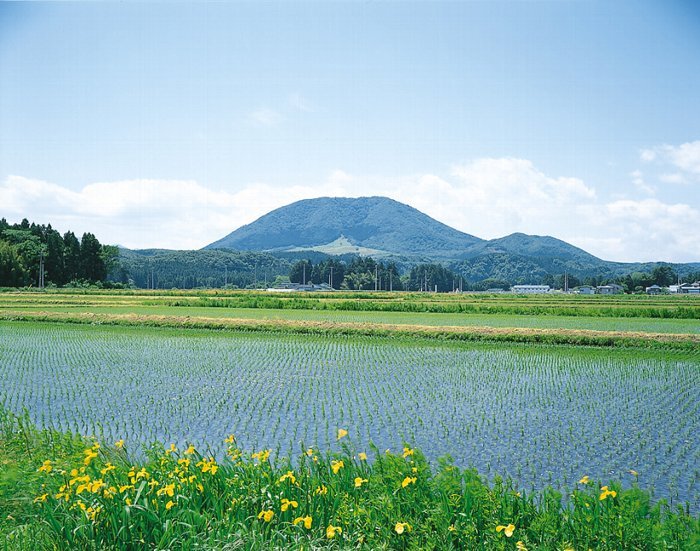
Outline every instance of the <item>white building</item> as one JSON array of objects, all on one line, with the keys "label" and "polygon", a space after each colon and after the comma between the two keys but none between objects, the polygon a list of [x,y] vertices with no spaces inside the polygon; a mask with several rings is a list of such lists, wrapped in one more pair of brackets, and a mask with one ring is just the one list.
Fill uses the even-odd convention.
[{"label": "white building", "polygon": [[545,294],[550,292],[550,287],[547,285],[515,285],[511,287],[511,293],[522,294]]},{"label": "white building", "polygon": [[599,286],[597,288],[597,292],[600,294],[624,294],[624,289],[622,286],[612,283],[611,284]]}]

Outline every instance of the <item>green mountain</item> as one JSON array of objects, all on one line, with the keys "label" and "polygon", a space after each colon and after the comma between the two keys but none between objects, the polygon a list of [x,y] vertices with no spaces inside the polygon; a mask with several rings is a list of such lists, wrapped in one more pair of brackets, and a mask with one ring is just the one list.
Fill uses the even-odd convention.
[{"label": "green mountain", "polygon": [[227,236],[209,245],[205,249],[224,248],[238,250],[253,250],[273,252],[315,251],[331,255],[356,254],[378,258],[392,256],[428,257],[438,259],[458,258],[470,247],[483,241],[478,238],[459,231],[435,220],[414,208],[385,197],[363,197],[359,198],[323,198],[303,200],[275,210],[263,216],[254,222],[238,229]]},{"label": "green mountain", "polygon": [[562,261],[573,261],[591,264],[596,264],[604,261],[579,248],[553,237],[530,235],[519,233],[514,233],[504,237],[478,243],[470,247],[463,256],[464,259],[474,258],[486,254],[510,254],[530,257],[558,259]]},{"label": "green mountain", "polygon": [[[206,247],[207,252],[216,249],[266,252],[288,262],[307,258],[316,263],[327,255],[349,260],[354,255],[370,256],[379,260],[389,259],[405,271],[422,262],[440,262],[471,282],[494,280],[522,283],[541,281],[565,273],[578,278],[595,278],[609,280],[637,272],[650,273],[660,263],[621,263],[605,261],[579,248],[553,237],[515,233],[498,239],[484,240],[459,231],[435,220],[414,208],[384,197],[365,197],[361,198],[323,198],[304,200],[275,210]],[[697,271],[700,264],[672,264],[672,268],[680,275]]]}]

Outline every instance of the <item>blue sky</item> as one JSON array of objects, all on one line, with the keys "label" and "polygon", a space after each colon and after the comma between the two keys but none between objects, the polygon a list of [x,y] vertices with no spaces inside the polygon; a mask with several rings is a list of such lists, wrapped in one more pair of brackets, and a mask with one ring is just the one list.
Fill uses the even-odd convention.
[{"label": "blue sky", "polygon": [[606,259],[700,261],[700,61],[700,6],[694,2],[537,2],[273,3],[0,3],[0,215],[13,221],[26,217],[66,230],[93,231],[101,240],[133,247],[197,248],[273,209],[301,198],[329,195],[389,195],[468,233],[489,239],[515,232],[555,235]]}]

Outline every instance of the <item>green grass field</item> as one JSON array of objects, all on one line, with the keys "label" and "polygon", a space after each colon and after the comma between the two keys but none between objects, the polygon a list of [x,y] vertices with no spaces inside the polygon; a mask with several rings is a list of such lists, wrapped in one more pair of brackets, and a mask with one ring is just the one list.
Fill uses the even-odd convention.
[{"label": "green grass field", "polygon": [[[485,550],[700,549],[698,432],[700,375],[700,300],[686,297],[524,297],[472,295],[348,294],[309,297],[209,292],[92,292],[0,293],[0,549],[481,549]],[[338,428],[349,430],[350,435],[336,442]],[[156,442],[156,448],[146,454],[143,445]],[[97,435],[100,448],[83,435]],[[221,442],[232,431],[237,440]],[[449,452],[455,462],[438,459]]]}]

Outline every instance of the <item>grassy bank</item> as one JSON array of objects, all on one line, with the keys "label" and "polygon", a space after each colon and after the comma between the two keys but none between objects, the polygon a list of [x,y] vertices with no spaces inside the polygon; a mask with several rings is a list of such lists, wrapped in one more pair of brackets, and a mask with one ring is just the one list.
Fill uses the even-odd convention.
[{"label": "grassy bank", "polygon": [[428,326],[404,324],[369,323],[350,323],[279,319],[273,320],[150,315],[77,313],[7,310],[0,313],[0,320],[13,321],[32,321],[86,324],[98,324],[227,330],[325,335],[357,335],[411,338],[471,342],[512,342],[607,347],[626,347],[697,351],[700,344],[700,334],[683,334],[561,329],[513,328],[470,326]]},{"label": "grassy bank", "polygon": [[25,420],[2,412],[0,416],[0,450],[3,466],[0,476],[0,540],[7,549],[271,549],[514,549],[545,550],[696,549],[700,541],[700,522],[680,509],[670,510],[663,501],[652,505],[649,494],[636,486],[623,491],[618,483],[589,481],[585,474],[573,481],[565,503],[557,492],[517,493],[510,482],[498,479],[489,485],[474,471],[457,469],[447,460],[432,468],[419,451],[408,446],[392,451],[353,448],[351,436],[338,432],[343,451],[332,454],[304,446],[294,460],[280,459],[272,462],[267,450],[241,451],[232,435],[222,443],[227,459],[218,463],[203,451],[187,447],[153,446],[148,460],[134,465],[122,443],[100,443],[52,431],[39,431]]}]

